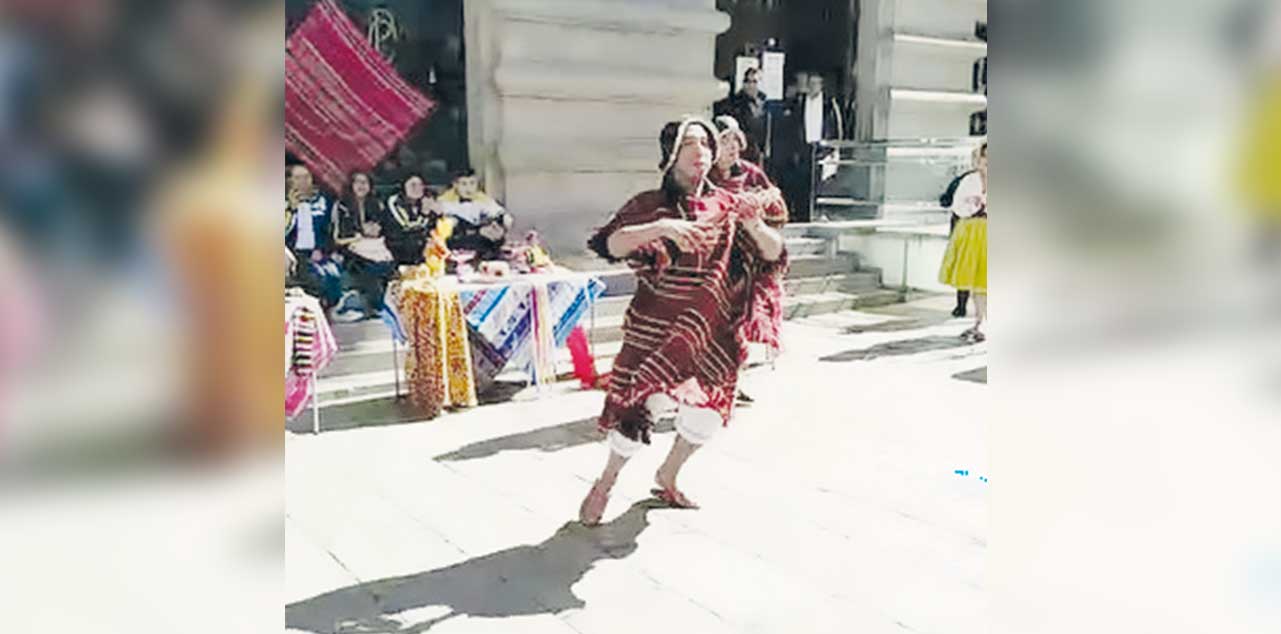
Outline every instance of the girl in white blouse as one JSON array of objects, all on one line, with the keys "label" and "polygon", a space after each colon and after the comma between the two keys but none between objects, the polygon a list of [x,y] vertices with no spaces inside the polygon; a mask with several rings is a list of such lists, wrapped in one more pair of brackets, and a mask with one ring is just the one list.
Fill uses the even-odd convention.
[{"label": "girl in white blouse", "polygon": [[960,335],[968,341],[977,342],[986,340],[981,328],[987,313],[987,183],[988,176],[987,145],[985,141],[975,152],[976,171],[965,176],[958,185],[953,198],[951,209],[960,218],[950,240],[940,268],[939,281],[957,289],[971,292],[977,309],[975,325]]}]

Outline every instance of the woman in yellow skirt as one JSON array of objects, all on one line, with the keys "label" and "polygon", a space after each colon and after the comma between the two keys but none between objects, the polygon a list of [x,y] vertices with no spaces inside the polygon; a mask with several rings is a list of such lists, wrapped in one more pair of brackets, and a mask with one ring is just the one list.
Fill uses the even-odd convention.
[{"label": "woman in yellow skirt", "polygon": [[[1258,239],[1263,257],[1281,257],[1281,79],[1275,74],[1264,79],[1256,94],[1244,129],[1242,150],[1238,163],[1237,186],[1248,211],[1254,214],[1252,222],[1259,232]],[[1281,70],[1281,63],[1274,63],[1272,69]]]},{"label": "woman in yellow skirt", "polygon": [[977,309],[975,325],[962,333],[961,337],[970,342],[980,342],[986,340],[981,328],[987,314],[987,206],[986,202],[988,170],[987,163],[987,144],[985,141],[975,152],[976,171],[967,174],[957,186],[950,210],[960,218],[951,237],[940,268],[939,281],[960,290],[968,291],[972,294]]}]

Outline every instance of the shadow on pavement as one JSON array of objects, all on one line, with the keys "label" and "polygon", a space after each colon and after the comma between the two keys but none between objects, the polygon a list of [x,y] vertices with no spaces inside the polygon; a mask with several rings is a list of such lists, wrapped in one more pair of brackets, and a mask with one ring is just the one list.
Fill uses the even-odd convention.
[{"label": "shadow on pavement", "polygon": [[[379,400],[323,407],[320,414],[320,425],[322,433],[370,427],[375,427],[406,424],[424,421],[426,417],[405,398],[398,399],[389,398]],[[298,434],[312,433],[312,411],[310,406],[293,419],[286,419],[285,430]]]},{"label": "shadow on pavement", "polygon": [[959,380],[983,384],[987,384],[987,366],[957,373],[951,376],[953,378]]},{"label": "shadow on pavement", "polygon": [[850,350],[819,358],[821,361],[832,362],[863,361],[882,357],[905,356],[924,352],[964,347],[973,345],[954,335],[943,336],[937,335],[924,337],[886,342],[860,349]]},{"label": "shadow on pavement", "polygon": [[[553,426],[468,444],[455,451],[434,457],[438,461],[462,461],[489,457],[505,451],[515,451],[537,449],[546,452],[552,452],[592,443],[599,442],[603,437],[596,425],[597,417],[593,417]],[[656,424],[652,433],[661,433],[674,431],[674,425],[670,422]]]},{"label": "shadow on pavement", "polygon": [[951,315],[944,314],[891,320],[873,324],[851,326],[842,330],[843,334],[858,334],[884,332],[897,332],[927,328],[944,324],[952,320]]},{"label": "shadow on pavement", "polygon": [[[389,398],[323,407],[321,414],[321,433],[372,427],[390,426],[417,423],[431,420],[412,404],[406,396],[399,398]],[[526,383],[499,381],[488,384],[484,391],[478,393],[478,406],[509,402],[518,393],[527,388]],[[312,433],[312,411],[310,405],[294,419],[287,419],[285,425],[286,430],[296,434]]]},{"label": "shadow on pavement", "polygon": [[[567,522],[553,536],[536,545],[524,545],[473,558],[454,565],[417,574],[367,582],[343,588],[285,606],[286,628],[325,634],[420,633],[456,616],[495,618],[555,613],[587,605],[571,589],[598,561],[625,558],[636,550],[638,537],[648,526],[648,511],[664,506],[655,500],[644,500],[632,505],[624,514],[605,524],[590,528],[575,522]],[[441,615],[415,622],[413,617],[401,613],[440,605]]]}]

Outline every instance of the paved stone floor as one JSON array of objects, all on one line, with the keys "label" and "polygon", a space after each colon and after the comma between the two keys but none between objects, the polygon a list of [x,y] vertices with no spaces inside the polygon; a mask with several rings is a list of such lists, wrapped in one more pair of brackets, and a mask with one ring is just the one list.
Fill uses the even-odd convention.
[{"label": "paved stone floor", "polygon": [[937,297],[867,312],[848,312],[788,322],[785,334],[786,353],[774,366],[749,372],[744,386],[757,400],[689,462],[680,484],[704,508],[694,511],[659,508],[648,496],[650,482],[674,435],[666,430],[623,471],[601,527],[589,529],[574,522],[577,506],[607,455],[593,427],[604,396],[563,386],[429,421],[287,437],[286,627],[297,632],[565,633],[840,633],[925,632],[953,634],[986,631],[984,573],[987,524],[986,347],[961,345],[954,336],[969,324],[946,315],[951,299]]}]

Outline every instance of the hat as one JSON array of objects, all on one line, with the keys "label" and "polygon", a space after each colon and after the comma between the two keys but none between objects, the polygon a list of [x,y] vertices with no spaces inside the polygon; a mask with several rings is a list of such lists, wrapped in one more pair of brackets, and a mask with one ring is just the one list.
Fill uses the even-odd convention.
[{"label": "hat", "polygon": [[740,126],[739,122],[732,115],[721,115],[714,118],[718,133],[724,134],[727,131],[731,131],[735,134],[739,141],[741,148],[747,148],[747,142],[746,137]]},{"label": "hat", "polygon": [[686,115],[679,120],[667,123],[660,132],[660,145],[661,157],[659,167],[664,175],[670,170],[676,159],[678,143],[685,136],[691,125],[698,125],[703,127],[707,135],[714,161],[719,147],[716,140],[716,128],[704,119],[690,115]]}]

